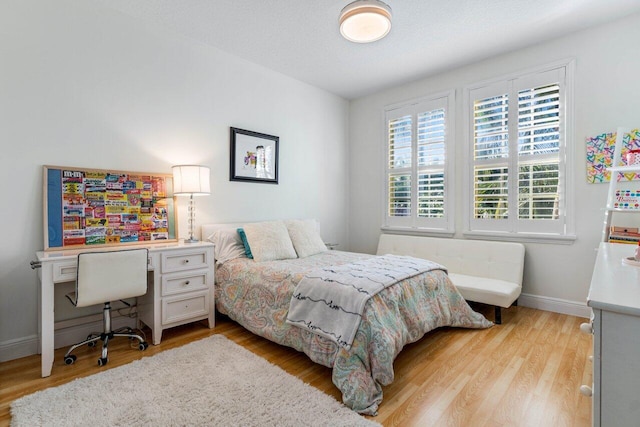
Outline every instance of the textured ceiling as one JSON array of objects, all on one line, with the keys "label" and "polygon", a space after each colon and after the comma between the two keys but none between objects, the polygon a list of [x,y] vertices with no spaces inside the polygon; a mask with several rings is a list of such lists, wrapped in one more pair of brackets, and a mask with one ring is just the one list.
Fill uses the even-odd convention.
[{"label": "textured ceiling", "polygon": [[386,0],[393,12],[393,26],[389,35],[383,40],[369,44],[357,44],[346,41],[339,35],[338,18],[340,11],[351,0],[94,0],[104,5],[139,19],[154,22],[209,45],[349,99],[360,97],[388,87],[434,74],[512,50],[535,44],[640,11],[640,0]]}]

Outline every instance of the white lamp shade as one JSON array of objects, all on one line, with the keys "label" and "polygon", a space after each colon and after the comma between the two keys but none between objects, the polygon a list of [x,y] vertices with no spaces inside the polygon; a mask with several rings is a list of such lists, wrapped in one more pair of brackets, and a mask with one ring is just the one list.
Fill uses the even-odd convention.
[{"label": "white lamp shade", "polygon": [[357,0],[346,6],[341,12],[339,21],[340,25],[340,32],[347,40],[358,43],[367,43],[379,40],[386,36],[391,31],[391,8],[383,2],[378,0]]},{"label": "white lamp shade", "polygon": [[205,166],[195,165],[178,165],[172,167],[173,173],[173,177],[174,195],[210,195],[210,168]]}]

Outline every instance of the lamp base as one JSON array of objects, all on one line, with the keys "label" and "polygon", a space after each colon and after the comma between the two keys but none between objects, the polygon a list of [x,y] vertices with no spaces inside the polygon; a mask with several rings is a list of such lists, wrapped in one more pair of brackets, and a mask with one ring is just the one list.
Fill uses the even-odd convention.
[{"label": "lamp base", "polygon": [[184,239],[184,243],[195,243],[199,242],[199,240],[192,237],[188,239]]}]

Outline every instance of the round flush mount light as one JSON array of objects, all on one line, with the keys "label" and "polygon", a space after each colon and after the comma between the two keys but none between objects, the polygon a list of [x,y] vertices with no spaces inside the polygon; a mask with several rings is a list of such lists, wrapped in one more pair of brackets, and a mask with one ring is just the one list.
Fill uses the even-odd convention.
[{"label": "round flush mount light", "polygon": [[376,41],[381,39],[387,35],[391,28],[391,8],[383,2],[378,0],[357,0],[344,7],[341,12],[339,21],[340,27],[340,31],[343,37],[350,41],[358,43],[367,43]]}]

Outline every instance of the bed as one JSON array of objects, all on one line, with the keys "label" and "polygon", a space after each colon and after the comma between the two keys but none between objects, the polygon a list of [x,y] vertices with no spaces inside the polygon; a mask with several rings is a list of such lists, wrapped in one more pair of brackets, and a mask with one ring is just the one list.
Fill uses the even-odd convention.
[{"label": "bed", "polygon": [[[217,310],[252,332],[277,343],[304,352],[311,360],[332,369],[332,381],[342,393],[344,404],[362,414],[375,415],[383,397],[382,386],[390,384],[394,380],[393,361],[406,344],[416,341],[435,328],[446,326],[472,328],[485,328],[493,325],[480,314],[473,311],[449,280],[445,270],[437,268],[411,276],[379,291],[366,302],[353,340],[348,346],[340,345],[324,336],[287,322],[287,316],[294,293],[301,282],[312,272],[335,266],[347,268],[370,259],[375,256],[319,248],[321,240],[317,231],[309,231],[314,222],[300,221],[296,224],[315,240],[315,250],[308,250],[310,245],[305,239],[301,245],[294,245],[296,234],[291,222],[278,224],[280,236],[274,236],[259,226],[244,224],[242,230],[248,232],[243,243],[235,225],[220,224],[203,226],[203,235],[216,244],[217,261],[215,279],[215,303]],[[293,251],[289,248],[284,249],[285,257],[268,253],[266,258],[260,255],[260,248],[268,247],[267,252],[272,251],[272,246],[281,246],[277,239],[286,240],[282,233],[282,224],[291,236]],[[248,247],[257,256],[253,259],[247,258]]]}]

